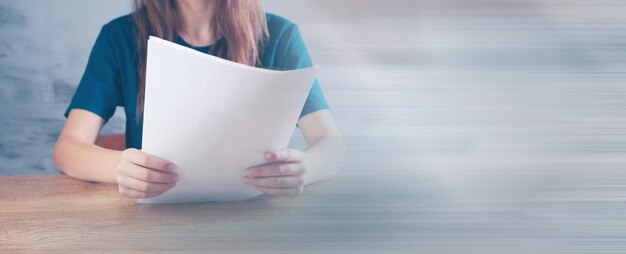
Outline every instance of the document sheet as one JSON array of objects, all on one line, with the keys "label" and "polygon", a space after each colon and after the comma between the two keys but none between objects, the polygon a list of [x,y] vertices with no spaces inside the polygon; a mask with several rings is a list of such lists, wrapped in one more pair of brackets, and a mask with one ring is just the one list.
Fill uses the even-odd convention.
[{"label": "document sheet", "polygon": [[173,162],[177,167],[179,178],[177,185],[160,196],[139,200],[140,203],[168,203],[218,201],[237,201],[251,198],[261,194],[255,188],[244,183],[243,176],[246,168],[264,163],[264,152],[287,146],[316,75],[316,67],[290,71],[270,70],[243,65],[216,57],[155,37],[150,37],[148,42],[142,146],[143,151]]}]

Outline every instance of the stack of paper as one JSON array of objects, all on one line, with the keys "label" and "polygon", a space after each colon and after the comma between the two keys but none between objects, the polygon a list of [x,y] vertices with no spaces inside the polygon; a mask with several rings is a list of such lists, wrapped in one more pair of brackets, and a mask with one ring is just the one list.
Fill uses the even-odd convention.
[{"label": "stack of paper", "polygon": [[150,37],[148,43],[142,150],[146,152],[168,160],[176,164],[180,178],[176,186],[158,197],[141,199],[139,203],[167,203],[213,201],[236,201],[250,198],[261,194],[256,189],[243,183],[242,179],[246,168],[264,163],[264,152],[286,147],[293,131],[316,74],[316,68],[310,68],[292,71],[276,71],[247,66],[222,59],[155,37]]}]

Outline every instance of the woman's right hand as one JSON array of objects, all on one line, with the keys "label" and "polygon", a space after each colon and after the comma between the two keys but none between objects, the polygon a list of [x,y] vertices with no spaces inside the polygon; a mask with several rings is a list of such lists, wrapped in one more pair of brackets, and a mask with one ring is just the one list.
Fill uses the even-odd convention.
[{"label": "woman's right hand", "polygon": [[116,177],[120,193],[128,197],[135,198],[147,198],[157,196],[174,187],[178,180],[178,176],[175,172],[175,165],[168,161],[133,148],[130,148],[123,151],[120,163],[118,164]]}]

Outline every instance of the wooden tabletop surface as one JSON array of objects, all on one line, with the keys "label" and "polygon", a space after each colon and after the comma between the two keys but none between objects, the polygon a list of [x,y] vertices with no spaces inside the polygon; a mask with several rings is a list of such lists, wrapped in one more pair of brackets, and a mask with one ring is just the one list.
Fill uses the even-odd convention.
[{"label": "wooden tabletop surface", "polygon": [[304,195],[296,198],[261,198],[244,202],[161,205],[143,205],[120,195],[115,186],[83,182],[62,175],[46,176],[0,176],[0,253],[48,253],[54,251],[65,253],[105,252],[234,253],[601,253],[595,250],[626,250],[623,238],[626,228],[626,221],[624,196],[626,179],[620,168],[594,171],[595,176],[572,174],[571,178],[561,177],[535,188],[538,195],[512,199],[509,194],[504,201],[480,201],[468,196],[452,197],[445,184],[419,174],[360,173],[347,170],[327,181],[306,187]]},{"label": "wooden tabletop surface", "polygon": [[[44,176],[0,176],[0,252],[47,252],[53,250],[68,252],[120,252],[151,252],[155,251],[180,252],[291,253],[305,251],[346,251],[387,249],[388,245],[377,245],[376,235],[395,224],[385,225],[377,218],[384,215],[368,208],[376,207],[369,203],[369,196],[351,190],[355,185],[341,187],[342,177],[308,187],[304,195],[297,198],[272,198],[264,197],[244,202],[161,205],[143,205],[120,195],[115,186],[84,182],[61,175]],[[409,239],[400,237],[401,242],[410,243]]]}]

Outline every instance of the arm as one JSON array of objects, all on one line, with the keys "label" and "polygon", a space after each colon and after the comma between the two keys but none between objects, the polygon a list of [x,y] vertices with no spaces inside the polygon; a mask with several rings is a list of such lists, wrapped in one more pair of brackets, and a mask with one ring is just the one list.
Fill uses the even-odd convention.
[{"label": "arm", "polygon": [[69,176],[79,179],[87,181],[109,183],[116,183],[116,168],[122,157],[122,151],[116,151],[103,148],[95,145],[96,140],[101,129],[104,124],[104,120],[97,115],[88,111],[77,109],[73,109],[69,115],[67,121],[55,146],[54,151],[54,155],[57,168]]},{"label": "arm", "polygon": [[343,138],[336,125],[333,117],[329,110],[322,110],[307,115],[299,120],[299,125],[309,147],[305,150],[306,156],[304,162],[306,170],[304,176],[304,184],[306,185],[327,179],[335,175],[344,163],[346,150]]},{"label": "arm", "polygon": [[304,185],[324,180],[334,175],[343,165],[346,151],[344,141],[337,128],[331,113],[327,110],[320,110],[305,116],[299,120],[299,126],[309,146],[305,152],[293,149],[283,149],[265,153],[265,159],[270,163],[247,169],[244,181],[265,193],[275,196],[296,196],[302,193]]},{"label": "arm", "polygon": [[91,112],[79,109],[74,109],[70,112],[65,126],[54,148],[54,155],[57,168],[72,177],[88,181],[108,183],[117,183],[121,193],[129,197],[140,198],[150,197],[159,195],[175,186],[178,176],[174,173],[175,169],[173,163],[132,148],[121,151],[110,150],[95,145],[97,137],[104,123],[101,117]]}]

